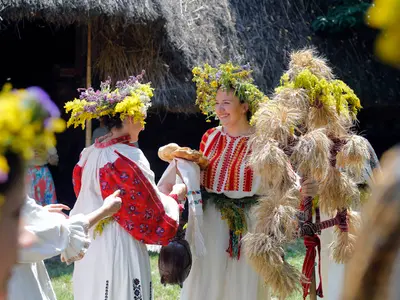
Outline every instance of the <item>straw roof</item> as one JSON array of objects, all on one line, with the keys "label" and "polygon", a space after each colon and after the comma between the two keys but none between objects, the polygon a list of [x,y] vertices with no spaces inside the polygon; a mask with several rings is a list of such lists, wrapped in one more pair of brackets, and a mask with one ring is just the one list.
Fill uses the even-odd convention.
[{"label": "straw roof", "polygon": [[400,91],[398,74],[377,62],[372,53],[372,45],[375,37],[369,28],[357,33],[351,32],[345,36],[337,36],[333,38],[319,37],[313,33],[310,25],[315,18],[326,13],[326,7],[321,7],[318,1],[290,0],[146,0],[140,1],[132,0],[4,0],[0,4],[0,16],[6,19],[18,20],[24,17],[33,18],[41,17],[51,23],[60,24],[84,23],[89,20],[89,16],[94,17],[93,25],[94,68],[101,79],[110,76],[115,80],[146,70],[146,78],[151,81],[156,89],[155,105],[169,110],[190,112],[194,110],[195,93],[190,70],[196,65],[206,62],[217,64],[230,59],[237,63],[249,63],[253,66],[256,82],[263,91],[269,92],[276,86],[288,60],[288,54],[293,50],[313,45],[329,59],[338,77],[346,81],[362,99],[363,106],[373,105],[378,101],[386,103],[394,102]]},{"label": "straw roof", "polygon": [[23,18],[35,18],[40,17],[51,23],[64,24],[70,24],[78,22],[87,22],[89,16],[104,16],[121,18],[127,22],[147,21],[153,21],[159,18],[159,14],[157,4],[151,0],[138,1],[116,0],[2,0],[0,3],[0,13],[2,17],[17,21]]}]

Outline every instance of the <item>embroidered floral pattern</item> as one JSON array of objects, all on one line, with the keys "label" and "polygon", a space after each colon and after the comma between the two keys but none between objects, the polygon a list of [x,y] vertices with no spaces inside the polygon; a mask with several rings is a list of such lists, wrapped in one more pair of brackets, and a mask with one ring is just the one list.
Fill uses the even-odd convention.
[{"label": "embroidered floral pattern", "polygon": [[142,295],[140,280],[136,278],[133,281],[133,288],[134,296],[134,300],[143,300]]},{"label": "embroidered floral pattern", "polygon": [[140,169],[134,162],[118,153],[119,157],[115,162],[106,164],[99,172],[100,185],[103,198],[105,198],[118,189],[121,191],[120,196],[122,200],[122,207],[118,213],[114,215],[114,219],[131,235],[136,239],[147,244],[156,244],[167,245],[170,239],[174,237],[178,226],[177,222],[166,215],[164,208],[155,190]]}]

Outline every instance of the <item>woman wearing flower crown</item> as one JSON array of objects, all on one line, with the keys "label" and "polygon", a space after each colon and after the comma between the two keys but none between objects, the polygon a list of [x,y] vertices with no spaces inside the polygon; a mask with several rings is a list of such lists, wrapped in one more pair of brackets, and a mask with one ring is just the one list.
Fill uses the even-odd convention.
[{"label": "woman wearing flower crown", "polygon": [[91,247],[84,258],[75,264],[73,278],[74,300],[100,299],[126,300],[131,299],[152,299],[150,264],[146,244],[167,245],[177,232],[179,216],[178,198],[184,198],[186,191],[184,185],[175,185],[170,196],[164,195],[157,189],[149,163],[141,150],[132,145],[138,140],[138,135],[143,129],[146,112],[151,103],[150,100],[153,94],[150,84],[141,84],[138,77],[130,77],[127,81],[117,82],[115,90],[110,87],[110,80],[101,84],[101,90],[96,92],[91,89],[83,91],[80,98],[66,104],[66,111],[73,111],[69,124],[79,125],[90,119],[101,117],[109,130],[109,134],[96,140],[95,144],[83,150],[80,159],[73,172],[74,189],[77,196],[77,201],[70,215],[87,212],[101,206],[105,198],[115,189],[121,189],[122,209],[111,218],[99,222],[90,234],[92,241]]},{"label": "woman wearing flower crown", "polygon": [[[254,220],[249,214],[249,210],[257,201],[256,196],[260,186],[260,180],[247,165],[250,150],[249,139],[253,133],[253,129],[249,122],[251,116],[256,111],[259,104],[268,98],[254,85],[249,66],[236,66],[228,63],[221,65],[216,69],[206,64],[203,68],[194,68],[193,73],[197,88],[197,103],[204,114],[210,117],[215,116],[220,122],[221,126],[210,129],[203,135],[200,146],[200,150],[209,160],[209,165],[202,175],[202,185],[205,190],[202,195],[204,202],[204,212],[202,229],[207,254],[194,260],[191,272],[184,284],[181,296],[182,300],[198,300],[202,299],[217,300],[260,300],[270,299],[270,292],[259,275],[249,265],[245,256],[241,254],[240,242],[243,235],[252,228]],[[315,193],[306,184],[303,188],[303,193]]]},{"label": "woman wearing flower crown", "polygon": [[[69,208],[61,205],[50,205],[45,208],[36,204],[34,200],[26,197],[24,183],[25,164],[33,157],[34,149],[39,148],[47,149],[55,144],[54,132],[61,132],[65,124],[59,118],[59,112],[46,93],[40,89],[34,87],[23,90],[12,90],[7,86],[0,94],[0,129],[3,136],[0,140],[0,234],[2,241],[7,247],[0,247],[1,262],[0,267],[0,299],[56,299],[45,267],[42,260],[61,254],[64,260],[69,263],[83,256],[88,246],[87,229],[99,220],[119,210],[121,200],[114,195],[108,198],[103,207],[85,216],[78,216],[68,219],[59,214],[63,208]],[[17,256],[17,244],[20,215],[23,225],[20,237],[20,246],[29,246],[21,249]],[[11,272],[11,268],[17,260],[17,264]],[[12,275],[8,285],[7,295],[7,280]]]}]

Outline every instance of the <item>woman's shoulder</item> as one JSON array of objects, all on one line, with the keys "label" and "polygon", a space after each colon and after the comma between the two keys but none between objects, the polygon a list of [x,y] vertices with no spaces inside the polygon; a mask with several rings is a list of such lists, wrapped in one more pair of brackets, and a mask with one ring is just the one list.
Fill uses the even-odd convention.
[{"label": "woman's shoulder", "polygon": [[114,148],[114,152],[119,156],[122,156],[138,164],[141,164],[146,166],[149,167],[149,163],[147,159],[141,149],[138,148],[132,144],[116,144]]},{"label": "woman's shoulder", "polygon": [[216,126],[218,127],[214,127],[207,130],[203,135],[202,139],[203,141],[207,140],[210,136],[214,136],[215,134],[223,132],[222,131],[222,127],[220,126]]}]

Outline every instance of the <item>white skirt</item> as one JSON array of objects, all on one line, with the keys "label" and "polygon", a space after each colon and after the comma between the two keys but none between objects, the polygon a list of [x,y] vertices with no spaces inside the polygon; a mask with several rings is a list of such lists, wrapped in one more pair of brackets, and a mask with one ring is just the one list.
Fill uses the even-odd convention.
[{"label": "white skirt", "polygon": [[[239,260],[230,258],[226,250],[229,245],[229,229],[226,221],[221,219],[221,214],[212,203],[208,202],[203,217],[203,225],[201,229],[204,237],[207,253],[205,257],[195,258],[193,262],[191,271],[183,286],[180,300],[270,300],[269,288],[265,285],[263,280],[253,269],[249,264],[243,252],[242,252]],[[248,227],[251,231],[252,222],[247,218]]]},{"label": "white skirt", "polygon": [[150,263],[146,245],[136,240],[130,235],[117,223],[114,222],[105,226],[102,236],[97,236],[92,242],[86,254],[82,260],[75,262],[73,278],[74,298],[76,300],[102,299],[109,300],[152,300],[152,295]]},{"label": "white skirt", "polygon": [[[332,242],[334,238],[334,228],[333,227],[322,230],[321,237],[321,268],[324,299],[331,300],[340,300],[344,284],[345,269],[345,265],[336,263],[331,259],[331,251],[329,247]],[[325,215],[321,214],[321,220],[329,219],[329,217]]]}]

